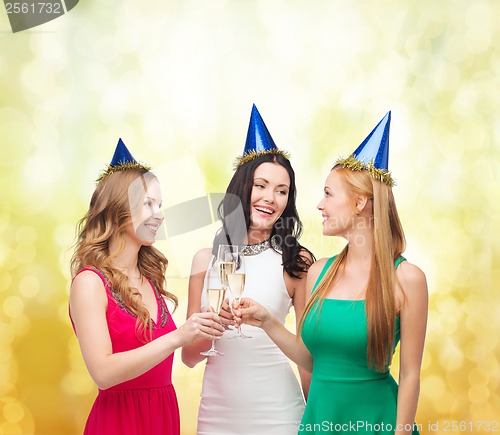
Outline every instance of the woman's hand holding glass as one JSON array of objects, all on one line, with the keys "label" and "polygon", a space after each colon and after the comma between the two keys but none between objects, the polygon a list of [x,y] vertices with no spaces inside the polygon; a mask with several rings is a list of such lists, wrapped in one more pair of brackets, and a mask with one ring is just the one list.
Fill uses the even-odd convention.
[{"label": "woman's hand holding glass", "polygon": [[189,344],[200,339],[209,339],[218,340],[224,331],[220,318],[215,312],[203,312],[201,313],[195,313],[190,316],[183,325],[179,326],[175,332],[175,333],[179,338],[180,342],[179,347]]},{"label": "woman's hand holding glass", "polygon": [[237,325],[241,325],[243,323],[258,327],[264,329],[268,323],[270,323],[273,318],[269,311],[263,306],[249,298],[243,298],[238,301],[240,302],[233,301],[233,308],[234,318]]}]

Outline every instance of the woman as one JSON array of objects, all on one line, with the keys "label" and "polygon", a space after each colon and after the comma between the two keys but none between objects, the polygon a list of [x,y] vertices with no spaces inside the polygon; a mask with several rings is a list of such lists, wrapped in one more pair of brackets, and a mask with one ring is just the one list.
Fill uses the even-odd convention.
[{"label": "woman", "polygon": [[[418,433],[414,420],[418,402],[420,371],[425,335],[428,297],[425,276],[418,267],[406,261],[401,255],[405,247],[405,240],[392,193],[393,180],[387,169],[390,111],[350,158],[338,160],[327,178],[324,190],[324,197],[318,206],[323,218],[323,235],[345,237],[347,245],[338,256],[317,261],[308,271],[308,291],[312,294],[301,318],[299,338],[284,330],[276,319],[263,307],[251,300],[243,300],[241,308],[236,310],[237,322],[245,322],[263,328],[288,357],[307,370],[313,371],[309,397],[302,422],[298,427],[299,433],[321,432],[378,434],[383,433],[397,434]],[[399,388],[389,371],[392,355],[399,340],[401,342]]]},{"label": "woman", "polygon": [[[295,205],[296,188],[294,172],[284,152],[277,149],[255,106],[253,106],[245,150],[219,209],[219,213],[223,226],[214,241],[213,248],[201,250],[195,257],[189,287],[188,316],[200,311],[206,300],[204,280],[207,268],[216,256],[220,244],[240,244],[244,255],[246,275],[245,293],[267,306],[283,324],[292,304],[298,321],[305,305],[305,274],[312,261],[312,254],[297,242],[302,227]],[[198,435],[249,434],[294,434],[303,412],[304,401],[300,387],[287,359],[272,341],[258,328],[247,328],[244,332],[252,337],[246,340],[230,340],[236,331],[226,331],[216,347],[225,355],[207,358],[202,388],[197,431]],[[205,358],[199,353],[210,348],[210,341],[201,341],[183,347],[182,357],[185,364],[192,367]],[[226,302],[224,309],[230,310]],[[227,310],[225,315],[233,317]]]},{"label": "woman", "polygon": [[111,163],[99,180],[86,215],[80,222],[76,249],[71,262],[73,280],[70,292],[70,315],[87,368],[99,391],[87,421],[84,434],[135,435],[180,434],[179,414],[176,396],[171,380],[173,353],[175,349],[199,339],[218,339],[223,331],[218,317],[213,313],[194,314],[177,330],[166,303],[166,299],[177,305],[177,297],[165,290],[165,274],[167,259],[152,246],[163,219],[160,209],[162,202],[160,187],[157,179],[146,167],[136,162],[120,139]]}]

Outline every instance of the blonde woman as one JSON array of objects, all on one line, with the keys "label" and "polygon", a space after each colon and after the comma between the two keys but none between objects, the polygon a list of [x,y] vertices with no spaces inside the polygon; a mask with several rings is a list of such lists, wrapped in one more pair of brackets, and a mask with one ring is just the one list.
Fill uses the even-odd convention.
[{"label": "blonde woman", "polygon": [[[266,309],[251,300],[243,300],[241,309],[236,311],[237,321],[262,327],[289,358],[312,373],[309,397],[303,418],[298,428],[299,433],[309,433],[418,434],[418,425],[414,424],[419,392],[420,370],[425,338],[428,296],[425,275],[418,267],[408,262],[401,256],[405,248],[405,239],[392,192],[393,181],[387,168],[390,118],[390,111],[349,158],[339,159],[326,179],[323,198],[318,206],[323,218],[323,235],[345,237],[347,244],[340,254],[314,263],[308,271],[307,285],[310,296],[300,323],[300,336],[296,337],[284,329]],[[388,371],[397,342],[401,342],[399,387]]]},{"label": "blonde woman", "polygon": [[223,331],[219,317],[212,313],[195,313],[177,330],[166,303],[167,299],[177,307],[177,297],[165,289],[165,273],[168,260],[152,245],[163,219],[160,209],[162,204],[161,190],[157,178],[144,166],[136,162],[120,139],[111,163],[99,180],[86,215],[80,222],[76,248],[71,264],[73,279],[70,292],[70,315],[87,368],[99,391],[87,421],[84,433],[90,435],[179,435],[180,429],[178,404],[171,377],[174,350],[199,339],[218,339]]}]

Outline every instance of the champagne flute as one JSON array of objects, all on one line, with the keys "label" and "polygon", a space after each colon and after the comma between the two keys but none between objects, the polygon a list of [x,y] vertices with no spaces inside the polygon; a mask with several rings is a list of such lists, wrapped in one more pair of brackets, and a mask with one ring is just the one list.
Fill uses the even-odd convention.
[{"label": "champagne flute", "polygon": [[[223,289],[227,291],[228,290],[228,286],[227,273],[233,273],[236,267],[236,264],[238,253],[239,246],[235,245],[226,245],[220,244],[218,250],[218,252],[215,265],[217,266],[219,279]],[[232,314],[232,308],[230,303],[230,309]],[[229,326],[228,329],[233,329],[233,327]]]},{"label": "champagne flute", "polygon": [[[206,285],[206,291],[207,301],[209,306],[215,313],[219,314],[222,304],[225,298],[226,289],[223,287],[219,278],[219,271],[217,267],[212,267],[207,270]],[[222,356],[223,353],[215,349],[215,340],[212,340],[212,344],[210,349],[208,351],[200,352],[201,355],[208,356]]]},{"label": "champagne flute", "polygon": [[223,287],[227,290],[228,286],[227,273],[233,273],[235,269],[238,256],[238,245],[219,245],[218,251],[217,262],[219,273],[219,278],[221,283]]},{"label": "champagne flute", "polygon": [[[235,301],[239,304],[244,291],[245,285],[245,280],[246,276],[245,271],[244,257],[241,253],[237,256],[237,260],[234,272],[227,274],[228,286],[231,293]],[[241,325],[238,325],[237,335],[229,339],[242,339],[251,338],[251,336],[244,335],[241,331]]]}]

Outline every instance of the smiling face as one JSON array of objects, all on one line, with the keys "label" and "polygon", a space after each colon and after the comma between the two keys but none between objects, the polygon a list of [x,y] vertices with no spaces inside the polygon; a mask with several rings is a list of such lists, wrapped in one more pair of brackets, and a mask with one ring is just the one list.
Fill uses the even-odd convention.
[{"label": "smiling face", "polygon": [[277,163],[265,162],[258,166],[254,171],[253,184],[250,201],[250,231],[261,232],[267,239],[271,234],[272,228],[287,206],[290,187],[290,178],[287,171],[284,167]]},{"label": "smiling face", "polygon": [[340,175],[336,170],[332,170],[326,180],[324,190],[324,196],[317,207],[322,212],[323,222],[323,235],[346,237],[348,231],[352,229],[354,225],[356,216],[356,204],[352,193],[346,188],[345,184],[342,180]]},{"label": "smiling face", "polygon": [[129,193],[129,197],[132,214],[131,222],[127,229],[127,235],[139,243],[139,244],[148,246],[154,243],[157,232],[164,219],[164,217],[161,211],[162,201],[161,191],[159,183],[155,177],[149,180],[146,186],[143,186],[144,179],[139,178],[130,186]]}]

